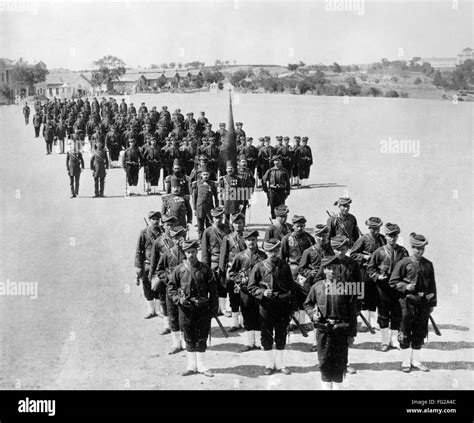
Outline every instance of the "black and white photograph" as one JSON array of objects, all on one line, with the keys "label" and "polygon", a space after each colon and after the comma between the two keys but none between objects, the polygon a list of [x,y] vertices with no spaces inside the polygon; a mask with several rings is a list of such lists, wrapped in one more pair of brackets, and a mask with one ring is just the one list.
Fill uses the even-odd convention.
[{"label": "black and white photograph", "polygon": [[[69,415],[58,396],[100,395],[100,391],[116,391],[115,411],[140,392],[160,399],[146,406],[151,414],[164,406],[166,390],[189,398],[210,390],[207,407],[247,407],[246,402],[231,399],[247,390],[254,405],[270,391],[281,391],[295,408],[300,390],[328,402],[342,394],[314,391],[350,391],[359,408],[395,409],[393,416],[453,417],[465,413],[455,395],[474,389],[473,282],[473,157],[474,77],[473,2],[469,0],[107,0],[0,0],[0,398],[0,419]],[[345,407],[329,402],[321,405],[339,415]],[[132,407],[144,407],[135,398]]]}]

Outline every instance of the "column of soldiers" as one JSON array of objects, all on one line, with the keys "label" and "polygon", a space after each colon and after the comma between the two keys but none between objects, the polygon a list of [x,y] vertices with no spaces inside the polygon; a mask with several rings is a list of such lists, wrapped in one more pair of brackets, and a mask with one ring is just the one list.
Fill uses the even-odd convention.
[{"label": "column of soldiers", "polygon": [[[400,227],[394,223],[383,223],[379,217],[370,217],[365,221],[368,232],[361,235],[355,215],[349,213],[352,199],[340,198],[336,202],[339,212],[330,216],[327,222],[315,225],[313,237],[306,230],[306,217],[294,215],[291,224],[287,223],[289,209],[284,203],[274,208],[275,219],[265,232],[261,251],[258,244],[260,232],[245,228],[245,217],[239,208],[226,219],[226,205],[217,203],[215,186],[208,182],[208,168],[203,164],[201,176],[195,183],[204,194],[200,212],[201,217],[208,212],[210,226],[200,231],[200,239],[181,242],[173,253],[167,252],[159,260],[159,265],[147,275],[150,280],[166,274],[159,291],[167,298],[168,310],[173,307],[175,318],[170,354],[187,349],[188,365],[183,375],[199,373],[212,377],[212,373],[203,362],[212,319],[223,315],[230,318],[229,332],[245,331],[242,353],[257,349],[263,350],[264,375],[275,373],[290,374],[290,369],[285,365],[284,352],[289,331],[296,329],[289,324],[293,314],[300,325],[307,328],[306,318],[314,329],[314,338],[310,350],[318,354],[322,389],[339,390],[346,374],[355,372],[349,365],[349,349],[358,333],[368,329],[358,323],[358,316],[365,315],[368,328],[375,324],[372,316],[376,313],[381,336],[380,352],[387,352],[391,347],[402,351],[402,372],[408,372],[415,368],[425,372],[429,370],[420,360],[420,351],[428,332],[429,317],[437,303],[433,264],[422,256],[428,242],[424,236],[410,233],[411,257],[405,248],[397,244]],[[361,297],[355,292],[342,291],[337,287],[339,283],[358,284],[366,294]],[[186,234],[185,225],[171,228],[173,234]],[[176,212],[167,209],[165,219],[172,219]],[[158,237],[152,248],[156,250],[162,243]],[[233,176],[232,165],[228,163],[228,175]],[[227,312],[226,300],[230,303],[231,313]],[[384,225],[384,235],[379,234]]]},{"label": "column of soldiers", "polygon": [[[225,175],[227,170],[224,162],[219,166],[219,152],[227,132],[226,123],[220,123],[218,131],[214,132],[204,111],[196,121],[193,113],[189,111],[185,119],[178,108],[171,114],[165,105],[159,112],[155,105],[150,110],[143,102],[137,110],[133,103],[127,104],[124,99],[119,103],[113,97],[92,100],[79,98],[66,100],[55,98],[44,103],[38,100],[34,104],[33,124],[36,138],[40,137],[41,127],[46,146],[46,155],[52,154],[54,145],[58,145],[59,154],[76,151],[82,154],[86,152],[95,157],[92,161],[94,179],[98,173],[105,179],[104,169],[122,167],[125,172],[125,195],[138,195],[139,172],[143,167],[144,193],[158,195],[160,174],[164,185],[166,178],[173,174],[174,164],[178,161],[190,185],[199,173],[198,160],[207,160],[206,165],[210,173],[210,180],[217,182],[217,174]],[[253,145],[253,138],[246,136],[242,122],[236,122],[236,135],[240,169],[233,169],[236,175],[244,167],[249,176],[243,183],[249,185],[255,182],[266,190],[268,184],[265,175],[273,166],[277,157],[281,158],[281,167],[289,173],[285,188],[268,187],[268,198],[287,196],[291,185],[301,186],[304,180],[309,178],[310,168],[313,163],[311,148],[307,145],[308,137],[303,137],[302,145],[299,137],[295,137],[293,146],[289,146],[289,137],[276,136],[277,144],[272,147],[270,136],[265,136],[258,147]],[[23,111],[25,123],[29,122],[29,107],[26,103]],[[99,185],[95,197],[101,197],[101,187],[99,178]],[[107,156],[107,163],[102,166],[101,156]],[[78,197],[78,192],[71,191],[71,198]]]}]

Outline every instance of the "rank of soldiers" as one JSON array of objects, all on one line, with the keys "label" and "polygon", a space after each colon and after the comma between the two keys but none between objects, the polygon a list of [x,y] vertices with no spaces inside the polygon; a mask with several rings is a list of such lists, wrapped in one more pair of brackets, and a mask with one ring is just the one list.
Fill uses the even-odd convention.
[{"label": "rank of soldiers", "polygon": [[[378,217],[366,218],[367,234],[360,233],[356,217],[349,212],[352,200],[344,197],[334,202],[339,212],[330,214],[328,222],[316,224],[312,236],[306,229],[307,219],[295,214],[288,224],[289,208],[283,203],[271,209],[274,219],[263,235],[246,227],[241,205],[235,210],[233,202],[225,206],[216,204],[216,187],[209,182],[209,169],[203,165],[203,177],[195,182],[193,204],[199,204],[199,239],[187,240],[188,225],[191,219],[186,202],[179,201],[182,212],[164,205],[161,212],[149,212],[149,224],[140,233],[136,250],[135,263],[138,281],[142,283],[147,306],[146,319],[161,315],[163,319],[162,335],[171,334],[170,355],[186,349],[187,363],[183,376],[199,373],[209,377],[215,376],[206,364],[205,355],[209,340],[212,318],[216,320],[225,333],[244,331],[241,353],[261,349],[264,376],[277,372],[288,375],[292,372],[285,364],[284,353],[289,332],[298,328],[303,335],[312,329],[314,335],[309,350],[317,353],[322,390],[339,390],[346,374],[356,372],[349,362],[349,350],[359,332],[380,330],[380,353],[396,348],[400,354],[402,371],[407,373],[413,370],[430,371],[421,361],[420,352],[428,333],[428,326],[437,298],[433,264],[423,256],[428,240],[421,234],[411,233],[409,237],[411,254],[397,242],[401,229],[396,223],[385,223]],[[173,195],[179,195],[179,182],[172,177],[171,187]],[[219,317],[227,317],[227,330]],[[200,183],[210,185],[197,191]]]},{"label": "rank of soldiers", "polygon": [[[219,154],[227,132],[226,123],[220,123],[216,132],[203,111],[196,121],[192,111],[185,117],[178,108],[171,114],[165,105],[159,112],[154,105],[150,111],[144,102],[136,109],[133,103],[127,104],[124,99],[119,103],[113,98],[102,98],[101,103],[96,97],[91,100],[79,98],[68,100],[55,98],[44,103],[38,100],[34,104],[33,126],[36,139],[42,133],[46,146],[46,154],[51,155],[55,144],[61,154],[67,154],[66,163],[71,189],[71,198],[78,198],[81,172],[84,167],[83,154],[88,151],[95,188],[94,197],[104,197],[105,181],[108,169],[122,167],[125,172],[125,195],[139,195],[139,171],[143,169],[143,192],[150,195],[157,194],[161,174],[163,191],[170,193],[170,177],[177,174],[176,163],[179,162],[179,176],[186,178],[188,188],[181,187],[181,193],[189,194],[192,182],[199,180],[202,166],[206,166],[209,172],[209,180],[217,182],[217,174],[226,175],[226,163],[219,162]],[[301,187],[309,177],[313,160],[312,151],[308,144],[308,137],[295,136],[291,146],[289,137],[276,136],[276,145],[272,145],[270,136],[261,137],[257,146],[253,145],[253,138],[246,136],[242,122],[236,122],[235,129],[239,166],[233,172],[243,179],[244,186],[263,188],[267,194],[272,210],[288,196],[291,186]],[[25,124],[29,125],[30,107],[26,103],[23,109]],[[245,175],[239,175],[243,162],[245,162]]]}]

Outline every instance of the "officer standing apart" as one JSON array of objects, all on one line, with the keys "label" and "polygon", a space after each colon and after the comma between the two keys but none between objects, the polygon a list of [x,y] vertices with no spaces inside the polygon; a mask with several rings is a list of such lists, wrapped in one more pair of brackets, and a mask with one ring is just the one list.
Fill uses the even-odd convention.
[{"label": "officer standing apart", "polygon": [[210,173],[206,165],[202,165],[200,172],[200,179],[193,182],[192,185],[192,204],[197,221],[198,231],[198,238],[201,239],[204,229],[211,225],[211,210],[218,205],[218,197],[216,184],[212,181],[209,181]]},{"label": "officer standing apart", "polygon": [[268,202],[270,206],[272,219],[275,219],[275,208],[281,205],[284,205],[286,200],[290,193],[290,180],[288,172],[282,167],[280,156],[274,156],[273,159],[274,167],[267,170],[262,179],[263,189],[267,194]]},{"label": "officer standing apart", "polygon": [[218,307],[217,286],[211,269],[197,259],[199,243],[196,239],[184,242],[183,249],[186,258],[183,263],[177,266],[171,275],[168,292],[173,301],[179,308],[179,325],[183,329],[188,361],[187,370],[181,375],[185,376],[200,373],[208,377],[214,377],[213,373],[205,366],[204,359],[207,339],[210,331],[212,316],[217,314]]},{"label": "officer standing apart", "polygon": [[82,153],[78,151],[76,143],[73,143],[71,149],[67,154],[66,159],[66,166],[70,180],[71,198],[75,198],[78,196],[79,188],[79,183],[81,171],[81,168],[84,169],[84,162],[83,158]]},{"label": "officer standing apart", "polygon": [[90,165],[93,174],[94,180],[95,193],[94,198],[99,197],[104,197],[104,191],[105,183],[106,171],[109,167],[109,163],[107,153],[104,149],[102,143],[99,143],[93,154],[91,158]]},{"label": "officer standing apart", "polygon": [[[267,255],[266,259],[256,264],[250,275],[248,291],[259,301],[259,310],[261,321],[261,343],[263,347],[265,356],[265,375],[270,375],[275,371],[290,375],[290,370],[283,365],[283,353],[286,343],[287,330],[292,310],[292,305],[295,295],[293,282],[289,265],[279,258],[280,242],[274,238],[264,243],[264,249]],[[275,355],[273,355],[273,345],[274,341],[276,348]]]},{"label": "officer standing apart", "polygon": [[193,212],[188,198],[181,193],[181,180],[173,174],[170,179],[171,194],[164,196],[162,203],[162,213],[171,216],[175,216],[177,219],[177,225],[184,227],[189,231],[189,225],[191,225]]}]

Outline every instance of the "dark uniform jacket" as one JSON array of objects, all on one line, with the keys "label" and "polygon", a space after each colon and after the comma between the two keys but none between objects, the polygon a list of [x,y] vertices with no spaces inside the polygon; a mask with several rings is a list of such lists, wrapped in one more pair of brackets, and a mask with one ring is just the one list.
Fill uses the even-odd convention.
[{"label": "dark uniform jacket", "polygon": [[203,218],[209,215],[212,208],[218,205],[218,200],[217,189],[216,185],[213,181],[209,181],[205,182],[201,180],[192,182],[192,205],[196,213],[196,217]]},{"label": "dark uniform jacket", "polygon": [[[390,286],[398,291],[403,299],[408,296],[414,299],[414,302],[422,306],[435,307],[437,304],[437,294],[434,270],[432,262],[423,257],[418,261],[412,256],[403,258],[395,267],[389,281]],[[406,290],[407,283],[416,282],[415,290],[410,292]]]},{"label": "dark uniform jacket", "polygon": [[159,263],[161,256],[174,247],[174,243],[171,237],[166,233],[162,233],[153,243],[151,251],[150,264],[149,276],[150,281],[155,272]]},{"label": "dark uniform jacket", "polygon": [[68,171],[69,176],[73,176],[77,175],[81,173],[81,168],[84,169],[84,161],[81,152],[67,152],[66,159],[66,167]]},{"label": "dark uniform jacket", "polygon": [[213,315],[217,315],[218,307],[218,301],[217,284],[209,267],[205,264],[198,261],[195,266],[191,266],[185,261],[177,266],[173,271],[168,286],[168,294],[175,304],[179,305],[180,297],[180,290],[186,298],[209,299],[209,306],[205,309]]},{"label": "dark uniform jacket", "polygon": [[130,166],[138,166],[138,167],[142,166],[142,158],[138,149],[138,148],[134,147],[136,148],[129,148],[125,150],[123,155],[122,158],[122,165],[124,169],[128,168]]},{"label": "dark uniform jacket", "polygon": [[236,254],[240,253],[246,249],[245,239],[235,231],[224,237],[221,245],[219,259],[219,269],[222,275],[226,275],[227,270],[231,265]]},{"label": "dark uniform jacket", "polygon": [[386,244],[385,236],[378,234],[374,238],[371,233],[367,233],[360,237],[356,241],[351,249],[350,257],[357,261],[362,270],[366,271],[368,263],[371,258],[367,259],[363,256],[367,253],[371,255],[380,247]]},{"label": "dark uniform jacket", "polygon": [[106,175],[106,171],[109,167],[109,164],[107,154],[105,150],[95,150],[93,155],[92,155],[90,163],[90,167],[93,171],[94,178],[104,178]]},{"label": "dark uniform jacket", "polygon": [[166,194],[170,194],[171,192],[171,180],[172,176],[176,176],[178,178],[179,184],[181,188],[180,191],[180,195],[190,196],[189,177],[183,173],[177,174],[172,173],[174,174],[173,175],[169,175],[165,178]]},{"label": "dark uniform jacket", "polygon": [[303,231],[302,233],[293,232],[284,236],[281,242],[281,249],[280,254],[282,259],[289,262],[289,264],[295,265],[299,265],[301,259],[305,250],[316,243],[314,237],[307,232]]},{"label": "dark uniform jacket", "polygon": [[168,283],[172,272],[175,267],[182,263],[185,259],[185,255],[183,251],[178,246],[174,246],[174,247],[164,252],[160,257],[156,271],[156,273],[159,277],[161,276],[165,276]]},{"label": "dark uniform jacket", "polygon": [[241,198],[242,194],[241,190],[242,186],[241,180],[238,176],[234,175],[226,175],[221,177],[219,181],[220,199],[223,204],[225,214],[234,214],[240,212],[240,206],[242,203]]},{"label": "dark uniform jacket", "polygon": [[338,235],[343,235],[349,238],[352,245],[356,242],[359,237],[359,231],[356,218],[350,213],[344,218],[341,217],[340,214],[335,217],[329,217],[327,221],[327,225],[329,228],[329,235],[330,239]]},{"label": "dark uniform jacket", "polygon": [[292,232],[293,228],[293,226],[289,223],[285,223],[285,225],[273,224],[269,226],[266,230],[264,238],[264,242],[269,240],[273,238],[280,240],[282,240],[284,236]]},{"label": "dark uniform jacket", "polygon": [[176,194],[170,194],[163,197],[162,204],[162,209],[161,211],[162,215],[175,216],[177,219],[177,225],[180,226],[186,227],[186,225],[192,223],[192,209],[189,200],[184,196]]},{"label": "dark uniform jacket", "polygon": [[151,264],[151,259],[152,251],[154,242],[162,233],[160,228],[156,229],[152,228],[152,226],[148,226],[140,231],[137,243],[135,258],[135,267],[143,269],[145,264]]},{"label": "dark uniform jacket", "polygon": [[322,258],[327,257],[333,256],[334,252],[329,242],[323,244],[320,242],[316,241],[316,243],[304,251],[299,263],[298,273],[306,278],[315,278],[319,271],[321,264]]},{"label": "dark uniform jacket", "polygon": [[273,167],[267,170],[262,179],[263,185],[263,189],[266,193],[269,189],[281,191],[287,196],[289,195],[291,190],[289,174],[287,170],[283,167],[279,169],[277,167]]},{"label": "dark uniform jacket", "polygon": [[213,226],[206,228],[203,233],[201,241],[201,256],[202,262],[208,265],[213,270],[218,268],[219,264],[220,250],[223,239],[231,231],[229,225],[222,224],[217,227],[213,225]]},{"label": "dark uniform jacket", "polygon": [[[378,284],[384,283],[388,284],[391,275],[397,263],[409,255],[407,250],[402,246],[395,244],[394,249],[388,245],[385,245],[375,250],[372,255],[367,265],[367,273],[368,277]],[[380,275],[384,275],[384,279],[378,279]]]}]

